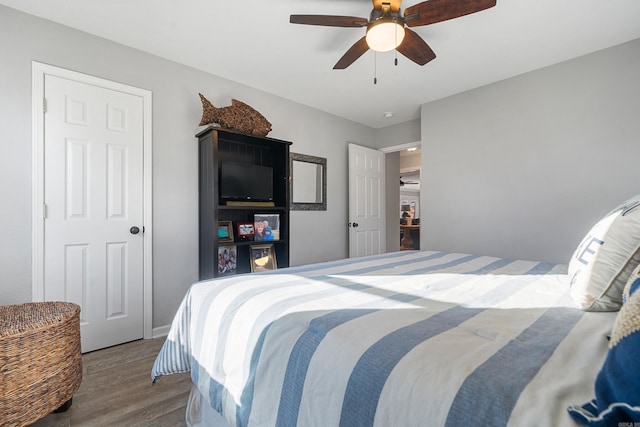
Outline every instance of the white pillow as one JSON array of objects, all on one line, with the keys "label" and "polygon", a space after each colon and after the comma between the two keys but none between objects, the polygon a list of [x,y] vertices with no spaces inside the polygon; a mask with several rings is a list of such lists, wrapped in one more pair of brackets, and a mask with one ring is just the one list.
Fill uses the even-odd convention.
[{"label": "white pillow", "polygon": [[572,296],[581,309],[588,311],[618,311],[622,303],[622,291],[631,273],[640,263],[640,194],[629,199],[610,212],[593,227],[582,241],[574,253],[569,263],[568,272],[571,279],[571,292]]}]

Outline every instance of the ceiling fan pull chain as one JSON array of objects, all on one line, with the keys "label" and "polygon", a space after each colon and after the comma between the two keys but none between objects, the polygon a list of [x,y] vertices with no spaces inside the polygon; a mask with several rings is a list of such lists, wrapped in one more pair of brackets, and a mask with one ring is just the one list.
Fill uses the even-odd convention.
[{"label": "ceiling fan pull chain", "polygon": [[[397,53],[398,53],[397,49],[394,49],[395,57],[394,63],[396,67],[398,64],[398,60]],[[399,46],[399,42],[398,44],[397,39],[398,35],[397,32],[398,31],[394,32],[395,36],[395,43],[396,47]]]},{"label": "ceiling fan pull chain", "polygon": [[374,51],[374,85],[378,84],[377,83],[377,53],[378,52]]}]

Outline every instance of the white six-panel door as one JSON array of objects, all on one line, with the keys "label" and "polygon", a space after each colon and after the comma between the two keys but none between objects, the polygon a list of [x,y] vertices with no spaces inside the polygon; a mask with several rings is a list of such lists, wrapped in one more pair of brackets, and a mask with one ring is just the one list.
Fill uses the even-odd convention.
[{"label": "white six-panel door", "polygon": [[44,118],[44,299],[75,302],[81,306],[81,335],[83,353],[143,337],[143,99],[139,96],[55,76],[45,75],[46,112]]},{"label": "white six-panel door", "polygon": [[349,257],[358,257],[384,253],[386,248],[385,207],[384,176],[384,154],[380,151],[350,143],[348,147],[349,153]]}]

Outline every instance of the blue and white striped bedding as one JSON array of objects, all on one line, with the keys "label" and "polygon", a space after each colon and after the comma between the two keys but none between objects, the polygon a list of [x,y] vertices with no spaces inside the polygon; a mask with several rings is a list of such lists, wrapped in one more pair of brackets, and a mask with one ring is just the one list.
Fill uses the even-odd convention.
[{"label": "blue and white striped bedding", "polygon": [[607,351],[607,341],[616,313],[587,313],[576,308],[568,293],[569,283],[564,265],[439,252],[422,251],[394,253],[277,270],[266,273],[234,276],[193,284],[182,301],[167,339],[153,367],[152,377],[191,370],[192,380],[205,400],[234,426],[553,426],[574,425],[565,408],[592,398],[594,380]]}]

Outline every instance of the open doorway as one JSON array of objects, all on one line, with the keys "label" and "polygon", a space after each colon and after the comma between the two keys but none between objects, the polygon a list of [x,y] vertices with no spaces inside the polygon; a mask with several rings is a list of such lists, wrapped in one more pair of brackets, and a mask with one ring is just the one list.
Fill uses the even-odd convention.
[{"label": "open doorway", "polygon": [[399,184],[400,188],[399,203],[399,210],[400,214],[399,223],[399,228],[400,250],[420,250],[420,200],[421,166],[421,151],[420,147],[411,147],[400,151],[399,168]]},{"label": "open doorway", "polygon": [[385,162],[386,166],[386,192],[387,207],[386,211],[387,247],[387,252],[397,251],[403,249],[420,249],[420,200],[421,166],[422,162],[420,142],[416,142],[382,149],[386,154]]}]

